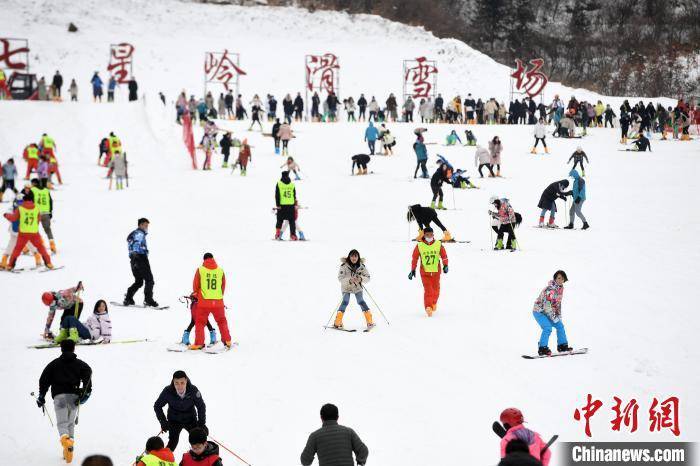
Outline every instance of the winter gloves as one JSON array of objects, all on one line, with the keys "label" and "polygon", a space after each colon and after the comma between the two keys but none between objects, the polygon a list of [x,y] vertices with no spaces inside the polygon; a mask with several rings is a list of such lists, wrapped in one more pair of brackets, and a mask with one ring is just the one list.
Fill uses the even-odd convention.
[{"label": "winter gloves", "polygon": [[414,268],[413,271],[412,269],[408,276],[408,279],[411,280],[416,276],[416,272]]},{"label": "winter gloves", "polygon": [[449,270],[447,265],[444,265],[443,267],[443,271],[446,275],[448,273],[448,269]]},{"label": "winter gloves", "polygon": [[44,395],[40,395],[36,398],[36,402],[38,407],[43,409],[45,405],[45,399]]}]

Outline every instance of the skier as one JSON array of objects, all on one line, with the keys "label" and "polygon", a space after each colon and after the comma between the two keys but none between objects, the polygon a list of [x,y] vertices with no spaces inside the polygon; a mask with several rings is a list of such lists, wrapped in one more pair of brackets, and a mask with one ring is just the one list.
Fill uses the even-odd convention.
[{"label": "skier", "polygon": [[[178,444],[180,434],[183,429],[189,433],[198,426],[206,429],[206,405],[198,388],[192,384],[185,372],[181,370],[176,370],[173,375],[171,383],[162,390],[153,407],[162,432],[168,432],[168,439],[167,448],[174,452]],[[163,408],[168,405],[167,415],[163,413]]]},{"label": "skier", "polygon": [[470,177],[466,174],[466,170],[462,169],[456,169],[450,179],[452,186],[456,189],[472,189],[474,188],[479,189],[470,181]]},{"label": "skier", "polygon": [[195,343],[188,348],[192,350],[199,350],[204,348],[204,327],[208,320],[209,313],[213,315],[221,333],[221,338],[226,348],[231,349],[231,338],[226,317],[223,296],[225,292],[226,280],[224,270],[217,265],[212,254],[207,252],[203,257],[203,264],[196,270],[193,281],[193,294],[197,299],[195,315]]},{"label": "skier", "polygon": [[276,118],[275,122],[272,127],[270,136],[271,135],[272,137],[274,142],[274,146],[275,154],[278,155],[280,154],[280,143],[279,130],[281,126],[281,124],[279,118]]},{"label": "skier", "polygon": [[31,182],[32,186],[31,190],[33,194],[35,203],[39,209],[40,221],[43,229],[49,240],[50,248],[51,252],[55,254],[57,251],[54,238],[51,227],[51,223],[53,216],[53,200],[49,190],[47,187],[41,185],[40,181],[33,178]]},{"label": "skier", "polygon": [[[522,424],[525,422],[521,411],[516,408],[507,408],[500,414],[500,420],[507,433],[501,440],[501,458],[506,458],[507,448],[510,443],[516,440],[524,442],[528,449],[531,456],[540,461],[543,466],[548,466],[551,455],[551,451],[545,447],[546,445],[539,434],[527,428]],[[517,465],[526,465],[531,463],[522,462]],[[501,464],[515,464],[502,462]]]},{"label": "skier", "polygon": [[630,120],[629,114],[623,111],[622,110],[619,121],[620,125],[621,137],[620,144],[626,144],[627,142]]},{"label": "skier", "polygon": [[431,223],[435,223],[443,232],[443,237],[442,242],[449,242],[453,241],[451,234],[439,219],[435,209],[428,207],[423,207],[417,204],[408,207],[407,220],[409,223],[414,220],[417,222],[419,229],[418,236],[416,237],[416,241],[422,241],[425,228],[430,227]]},{"label": "skier", "polygon": [[614,128],[613,119],[617,116],[614,111],[611,107],[608,103],[604,111],[604,127],[607,128],[609,123],[611,128]]},{"label": "skier", "polygon": [[455,130],[452,130],[450,134],[446,137],[446,144],[447,146],[451,146],[455,145],[458,141],[460,145],[462,144],[461,140],[457,134]]},{"label": "skier", "polygon": [[469,146],[476,146],[477,142],[476,138],[471,130],[467,130],[465,131],[466,141],[466,145]]},{"label": "skier", "polygon": [[17,169],[13,158],[9,158],[2,166],[0,170],[2,173],[2,187],[0,187],[0,203],[2,200],[6,191],[9,190],[13,191],[16,197],[18,192],[15,186],[15,181],[17,174]]},{"label": "skier", "polygon": [[538,143],[541,141],[544,147],[545,153],[549,153],[545,140],[546,136],[546,129],[543,118],[540,118],[537,125],[535,125],[533,132],[535,139],[535,143],[531,151],[532,154],[537,154],[537,149]]},{"label": "skier", "polygon": [[368,145],[370,151],[370,155],[375,155],[375,143],[379,136],[379,133],[377,129],[371,119],[372,112],[370,112],[370,120],[367,127],[365,131],[364,140]]},{"label": "skier", "polygon": [[39,162],[39,146],[35,143],[31,143],[26,146],[23,152],[23,158],[27,163],[27,167],[26,174],[24,179],[28,181],[32,172],[37,170]]},{"label": "skier", "polygon": [[44,187],[48,187],[49,175],[49,165],[48,160],[46,155],[40,155],[39,160],[39,164],[37,170],[37,178],[38,186]]},{"label": "skier", "polygon": [[443,205],[444,194],[442,190],[442,186],[443,182],[449,182],[452,175],[452,169],[447,164],[439,163],[439,166],[432,176],[430,184],[433,195],[432,197],[431,208],[436,208],[435,201],[439,198],[437,209],[442,210],[446,209]]},{"label": "skier", "polygon": [[341,258],[341,263],[338,274],[338,279],[341,284],[342,301],[338,310],[336,316],[333,326],[339,329],[343,329],[343,317],[350,300],[350,294],[353,294],[364,315],[368,331],[375,326],[372,319],[372,314],[363,298],[363,284],[370,282],[370,274],[364,263],[364,260],[355,248],[349,252],[347,257]]},{"label": "skier", "polygon": [[633,142],[633,146],[632,151],[639,151],[644,152],[648,150],[651,152],[651,147],[649,139],[643,134],[639,133],[638,139]]},{"label": "skier", "polygon": [[589,228],[589,225],[585,217],[582,212],[582,206],[586,199],[586,185],[585,181],[578,173],[575,169],[572,169],[569,174],[574,180],[574,181],[571,193],[573,200],[569,214],[570,221],[569,225],[564,228],[567,229],[573,229],[574,225],[574,214],[578,216],[583,221],[583,225],[582,229],[585,230]]},{"label": "skier", "polygon": [[515,213],[507,198],[499,198],[493,195],[490,199],[490,204],[496,208],[496,212],[488,211],[493,220],[492,228],[497,234],[497,241],[493,250],[504,250],[503,238],[506,233],[509,235],[506,243],[507,250],[517,250],[517,243],[514,231],[515,227],[520,225],[522,218],[519,214]]},{"label": "skier", "polygon": [[369,452],[367,447],[353,429],[338,424],[339,413],[337,407],[332,404],[324,404],[320,411],[322,427],[309,435],[306,445],[300,456],[301,466],[309,466],[313,463],[314,455],[318,455],[318,466],[350,466],[354,464],[352,455],[355,454],[356,463],[360,466],[365,466]]},{"label": "skier", "polygon": [[165,447],[163,440],[158,436],[155,436],[148,439],[145,446],[145,453],[137,457],[134,466],[177,466],[173,452],[169,449]]},{"label": "skier", "polygon": [[79,411],[79,406],[87,402],[93,389],[91,381],[92,370],[88,364],[77,358],[75,352],[75,343],[71,340],[66,340],[61,343],[61,355],[49,363],[43,370],[39,380],[39,394],[36,400],[38,407],[45,411],[45,397],[50,387],[55,410],[57,427],[60,437],[60,443],[63,449],[63,457],[67,464],[72,462],[75,442],[74,430]]},{"label": "skier", "polygon": [[277,183],[275,191],[276,210],[277,212],[276,229],[275,240],[281,240],[281,227],[284,220],[289,221],[290,231],[290,240],[295,241],[298,239],[296,235],[295,217],[294,213],[295,207],[298,203],[295,187],[294,183],[290,180],[288,171],[283,171],[280,179]]},{"label": "skier", "polygon": [[544,221],[545,215],[548,210],[550,213],[549,222],[547,227],[552,228],[558,228],[558,226],[554,223],[556,211],[556,200],[559,198],[566,200],[564,189],[569,186],[569,181],[565,179],[563,180],[551,183],[543,192],[539,201],[538,206],[541,210],[538,226],[541,228],[545,226]]},{"label": "skier", "polygon": [[564,325],[561,319],[561,307],[564,289],[564,283],[569,280],[566,274],[563,270],[558,270],[548,284],[540,293],[533,306],[533,316],[542,330],[541,336],[539,342],[538,355],[551,355],[551,351],[548,346],[549,338],[553,328],[555,328],[557,333],[557,352],[568,352],[574,349],[569,347],[565,330]]},{"label": "skier", "polygon": [[[181,344],[189,347],[190,343],[190,332],[195,326],[195,321],[197,314],[197,305],[198,299],[195,294],[191,294],[183,298],[189,302],[190,313],[191,319],[189,324],[183,333]],[[209,332],[210,340],[210,345],[213,345],[217,343],[217,336],[216,331],[207,317],[206,325]]]},{"label": "skier", "polygon": [[128,306],[135,305],[134,295],[145,283],[144,294],[144,306],[149,307],[158,307],[158,303],[153,298],[153,290],[154,282],[148,257],[148,249],[146,239],[148,232],[149,224],[149,220],[145,218],[140,218],[137,223],[138,227],[127,236],[128,249],[132,273],[134,277],[135,281],[127,290],[123,303],[124,306]]},{"label": "skier", "polygon": [[426,164],[428,159],[427,148],[423,140],[422,134],[419,134],[416,140],[413,145],[417,160],[417,164],[414,173],[414,180],[417,176],[418,171],[420,167],[422,173],[421,178],[428,178],[429,176]]},{"label": "skier", "polygon": [[[116,152],[109,164],[110,171],[112,175],[116,177],[116,189],[121,191],[124,187],[124,179],[128,178],[128,174],[127,170],[128,164],[126,160],[126,155],[119,152]],[[111,190],[111,183],[112,179],[110,176],[110,183],[109,187]]]},{"label": "skier", "polygon": [[252,131],[253,126],[257,123],[262,133],[263,129],[260,117],[263,112],[263,105],[261,101],[257,95],[255,95],[253,101],[251,101],[251,113],[252,121],[248,130],[248,131]]},{"label": "skier", "polygon": [[295,162],[294,158],[290,156],[291,157],[288,157],[285,163],[280,166],[280,168],[283,168],[288,171],[294,174],[295,180],[302,180],[299,176],[300,169],[299,165]]},{"label": "skier", "polygon": [[489,151],[491,155],[491,165],[497,167],[496,177],[501,177],[500,171],[501,159],[501,154],[503,147],[501,142],[498,136],[494,136],[494,137],[489,143]]},{"label": "skier", "polygon": [[100,299],[95,304],[93,314],[88,319],[85,324],[90,333],[90,339],[93,341],[99,341],[104,344],[110,343],[112,335],[112,325],[110,316],[109,316],[107,304],[104,300]]},{"label": "skier", "polygon": [[288,146],[289,142],[294,136],[291,128],[289,123],[286,121],[281,124],[277,132],[277,137],[281,140],[282,144],[282,155],[288,155]]},{"label": "skier", "polygon": [[515,438],[508,442],[505,448],[505,455],[499,462],[497,466],[542,466],[542,463],[530,455],[528,444],[523,440]]},{"label": "skier", "polygon": [[222,466],[222,461],[219,455],[219,448],[218,444],[207,440],[208,434],[207,429],[198,427],[191,430],[188,438],[190,445],[190,450],[183,455],[180,466]]},{"label": "skier", "polygon": [[440,241],[435,241],[432,227],[426,227],[423,231],[423,237],[415,247],[412,256],[411,271],[408,276],[410,281],[416,276],[416,268],[419,257],[421,261],[420,274],[424,289],[424,304],[426,313],[430,318],[436,310],[440,291],[440,261],[442,261],[442,272],[448,273],[448,258],[444,247]]},{"label": "skier", "polygon": [[233,142],[231,138],[231,132],[227,131],[222,137],[219,143],[221,150],[224,159],[222,164],[222,168],[228,168],[228,160],[230,156],[230,152],[232,145],[233,147]]},{"label": "skier", "polygon": [[[8,260],[16,244],[18,235],[19,225],[19,220],[10,223],[8,229],[10,236],[7,245],[2,256],[2,260],[0,264],[0,270],[8,270]],[[27,243],[28,251],[34,256],[35,262],[35,267],[40,267],[42,263],[41,257],[36,248],[31,243]],[[24,194],[23,193],[19,193],[13,202],[13,210],[23,203],[22,202]]]},{"label": "skier", "polygon": [[583,160],[585,159],[586,163],[590,163],[585,152],[583,150],[581,146],[577,146],[575,151],[568,160],[567,164],[574,160],[574,164],[572,170],[576,170],[576,167],[580,165],[581,169],[582,176],[586,177],[585,176],[585,168],[583,164]]},{"label": "skier", "polygon": [[[82,312],[84,304],[78,293],[83,290],[82,282],[79,282],[77,286],[57,291],[47,291],[42,294],[42,300],[43,304],[49,307],[48,313],[43,334],[43,338],[47,340],[54,340],[57,344],[68,338],[71,339],[77,343],[79,334],[76,325],[68,325],[74,323]],[[62,314],[59,323],[60,330],[59,335],[55,337],[51,331],[51,327],[57,310],[61,310]],[[72,327],[73,332],[69,331]]]},{"label": "skier", "polygon": [[482,171],[483,167],[487,167],[490,173],[488,177],[495,177],[495,176],[491,162],[491,155],[488,150],[480,145],[477,145],[474,160],[475,166],[477,166],[480,177],[483,178],[483,174]]},{"label": "skier", "polygon": [[39,233],[39,220],[40,214],[38,206],[34,204],[34,196],[30,189],[24,195],[22,204],[17,206],[11,213],[4,214],[4,217],[11,222],[19,221],[17,240],[9,259],[8,268],[10,270],[14,269],[18,257],[28,242],[32,244],[37,250],[41,256],[47,269],[54,269],[49,255],[44,247],[42,239]]},{"label": "skier", "polygon": [[249,161],[252,162],[252,155],[250,146],[246,137],[242,142],[236,164],[240,167],[241,172],[241,176],[247,176],[247,166]]},{"label": "skier", "polygon": [[367,170],[367,166],[371,160],[370,155],[366,154],[357,154],[351,157],[352,163],[351,172],[354,176],[354,169],[356,164],[358,168],[358,175],[366,175],[368,174]]}]

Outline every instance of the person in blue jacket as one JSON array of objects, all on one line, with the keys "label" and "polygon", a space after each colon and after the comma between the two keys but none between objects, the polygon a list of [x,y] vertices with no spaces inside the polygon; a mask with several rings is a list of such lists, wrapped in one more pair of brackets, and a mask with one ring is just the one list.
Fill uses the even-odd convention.
[{"label": "person in blue jacket", "polygon": [[113,102],[114,100],[114,92],[117,84],[116,80],[114,76],[111,76],[109,81],[108,84],[108,90],[107,101],[109,102]]},{"label": "person in blue jacket", "polygon": [[146,239],[148,233],[149,221],[145,218],[138,219],[138,228],[130,233],[127,238],[129,258],[130,257],[131,268],[135,281],[127,290],[123,303],[124,306],[135,305],[134,295],[145,283],[144,296],[144,306],[151,307],[158,307],[158,303],[153,298],[153,290],[154,282],[148,257],[148,249]]},{"label": "person in blue jacket", "polygon": [[[203,428],[208,433],[206,426],[206,407],[201,394],[197,387],[193,385],[184,371],[180,370],[174,372],[171,383],[164,388],[154,404],[154,410],[162,431],[169,434],[167,447],[173,452],[178,445],[180,433],[183,429],[188,432],[197,427]],[[167,415],[163,413],[163,408],[168,405]]]},{"label": "person in blue jacket", "polygon": [[375,143],[378,138],[379,134],[377,129],[371,121],[370,121],[368,126],[365,131],[365,135],[364,139],[367,143],[370,151],[370,155],[375,155]]},{"label": "person in blue jacket", "polygon": [[582,212],[582,207],[586,199],[586,190],[585,179],[581,177],[575,169],[572,169],[568,175],[574,179],[572,190],[568,193],[574,198],[569,213],[570,221],[569,225],[564,228],[567,229],[574,229],[574,214],[582,220],[583,224],[582,230],[590,228],[585,217]]},{"label": "person in blue jacket", "polygon": [[103,93],[103,82],[99,76],[97,71],[95,72],[91,80],[91,82],[93,89],[93,98],[95,102],[99,100],[101,102],[102,97]]},{"label": "person in blue jacket", "polygon": [[422,172],[421,178],[429,178],[428,170],[426,165],[428,158],[427,148],[421,136],[416,141],[413,146],[417,159],[417,164],[414,173],[414,179],[417,177],[418,169],[421,168]]}]

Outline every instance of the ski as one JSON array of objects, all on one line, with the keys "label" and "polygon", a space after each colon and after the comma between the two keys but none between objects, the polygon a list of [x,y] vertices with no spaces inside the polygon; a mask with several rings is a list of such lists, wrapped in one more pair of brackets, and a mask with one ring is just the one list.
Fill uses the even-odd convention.
[{"label": "ski", "polygon": [[131,308],[150,309],[161,310],[169,309],[171,307],[169,306],[160,306],[156,307],[143,305],[133,304],[135,305],[125,305],[122,303],[117,302],[113,301],[110,301],[110,304],[114,306],[120,307]]},{"label": "ski", "polygon": [[59,266],[51,268],[46,268],[39,270],[39,273],[43,273],[48,272],[59,270],[64,268],[64,266]]},{"label": "ski", "polygon": [[546,230],[557,230],[561,229],[559,226],[555,225],[554,226],[546,225],[541,226],[537,225],[533,225],[532,227],[537,229]]},{"label": "ski", "polygon": [[[132,339],[130,340],[114,340],[108,343],[103,342],[102,340],[97,341],[79,342],[75,344],[78,346],[93,346],[100,345],[123,344],[145,342],[152,341],[147,339]],[[45,344],[31,345],[27,346],[27,348],[40,349],[53,348],[60,347],[60,343],[43,343]]]},{"label": "ski", "polygon": [[549,358],[553,357],[566,356],[583,354],[587,354],[589,348],[582,348],[568,352],[554,353],[548,356],[546,355],[522,355],[523,358],[528,359],[532,359]]},{"label": "ski", "polygon": [[[442,243],[451,244],[459,244],[459,243],[463,244],[467,243],[471,243],[471,241],[469,240],[456,240],[444,241],[444,240],[440,242]],[[413,242],[417,242],[417,240],[415,239],[410,240]]]},{"label": "ski", "polygon": [[184,353],[185,352],[198,352],[200,351],[209,354],[219,354],[230,350],[238,346],[240,344],[237,342],[232,342],[231,347],[229,348],[219,342],[218,342],[213,345],[206,346],[200,350],[193,350],[189,348],[189,345],[185,345],[181,343],[179,343],[166,347],[167,351],[174,352]]},{"label": "ski", "polygon": [[333,326],[324,326],[324,328],[329,329],[346,332],[351,333],[358,331],[355,329],[337,328]]},{"label": "ski", "polygon": [[371,332],[375,327],[376,329],[376,325],[374,325],[372,326],[367,328],[363,330],[363,333],[367,333]]}]

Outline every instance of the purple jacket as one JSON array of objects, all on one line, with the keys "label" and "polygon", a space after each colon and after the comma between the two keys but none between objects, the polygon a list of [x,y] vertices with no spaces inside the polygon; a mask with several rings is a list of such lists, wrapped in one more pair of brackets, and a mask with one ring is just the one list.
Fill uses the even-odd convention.
[{"label": "purple jacket", "polygon": [[88,319],[85,324],[89,331],[93,340],[102,337],[105,343],[109,343],[111,340],[112,328],[111,319],[108,313],[98,314],[93,313]]},{"label": "purple jacket", "polygon": [[49,163],[46,161],[41,161],[38,165],[37,173],[38,173],[39,178],[48,178],[49,176]]}]

